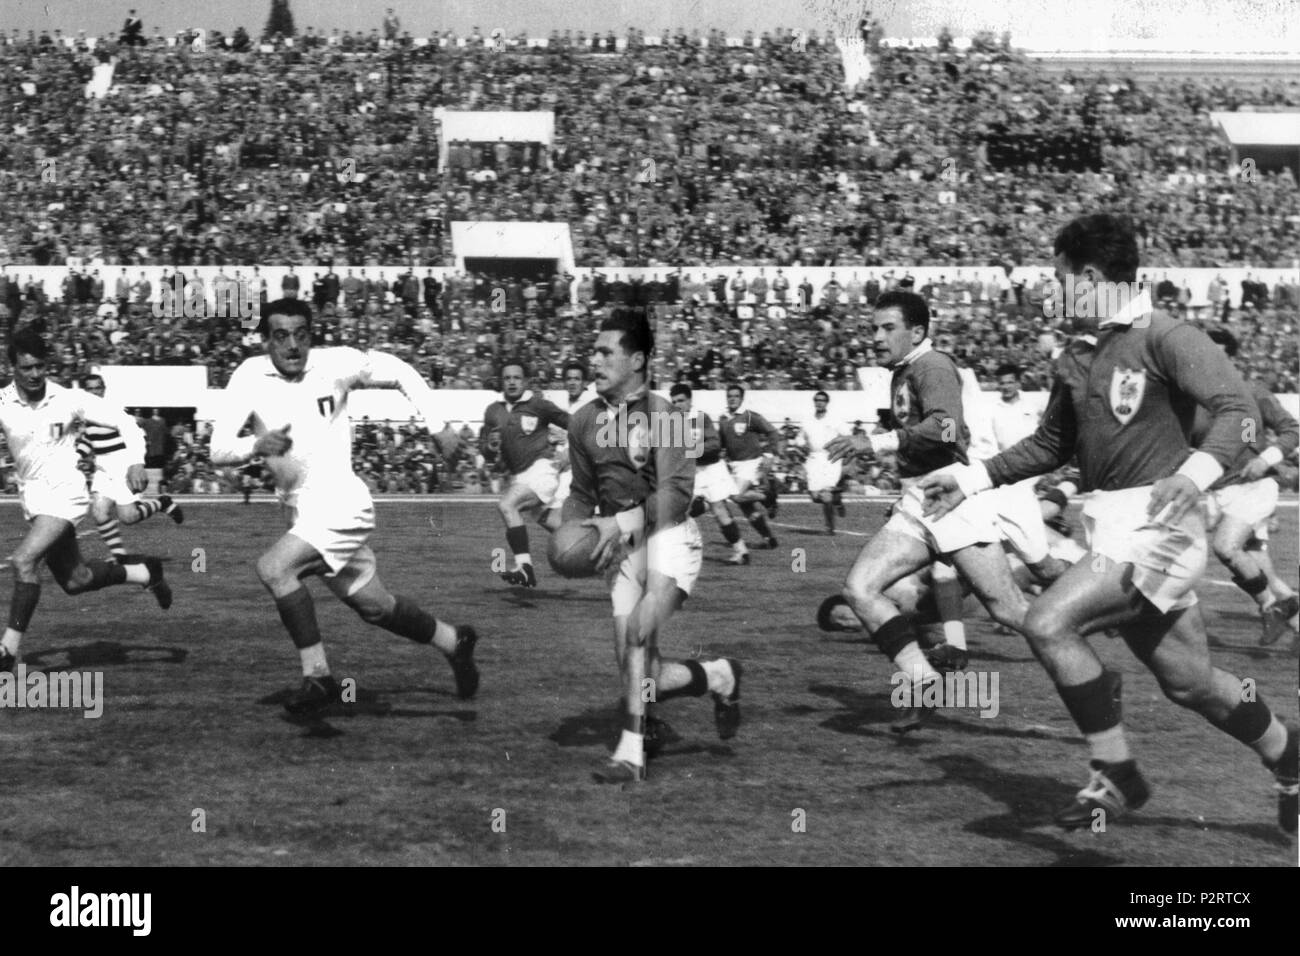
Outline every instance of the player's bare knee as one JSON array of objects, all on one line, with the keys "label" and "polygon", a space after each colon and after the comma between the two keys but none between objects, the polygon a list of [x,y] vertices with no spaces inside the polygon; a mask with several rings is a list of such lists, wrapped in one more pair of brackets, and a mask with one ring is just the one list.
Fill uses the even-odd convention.
[{"label": "player's bare knee", "polygon": [[347,600],[348,604],[366,624],[381,626],[390,619],[396,603],[395,599],[390,595],[387,601],[364,598],[355,595]]},{"label": "player's bare knee", "polygon": [[1199,669],[1194,673],[1179,676],[1174,679],[1165,679],[1161,681],[1161,688],[1167,698],[1172,702],[1186,708],[1198,710],[1211,700],[1213,688],[1210,670],[1206,667],[1203,672]]},{"label": "player's bare knee", "polygon": [[1036,608],[1032,604],[1018,628],[1031,643],[1039,645],[1059,642],[1067,637],[1069,630],[1064,625],[1057,613]]},{"label": "player's bare knee", "polygon": [[264,554],[258,560],[256,566],[256,572],[263,585],[269,589],[274,589],[278,584],[283,584],[288,576],[287,570],[282,563],[273,554]]},{"label": "player's bare knee", "polygon": [[120,523],[127,525],[137,523],[142,519],[139,509],[133,504],[129,505],[118,505],[116,508],[116,516]]},{"label": "player's bare knee", "polygon": [[14,574],[15,580],[30,583],[37,583],[39,579],[39,559],[28,553],[20,551],[14,553],[10,559]]}]

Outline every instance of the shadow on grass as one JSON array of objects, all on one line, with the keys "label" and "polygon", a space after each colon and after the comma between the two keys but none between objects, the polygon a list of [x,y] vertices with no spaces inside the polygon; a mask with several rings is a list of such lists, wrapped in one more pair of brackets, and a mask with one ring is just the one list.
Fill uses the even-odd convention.
[{"label": "shadow on grass", "polygon": [[[158,645],[135,645],[112,641],[96,641],[88,644],[46,648],[22,655],[28,670],[49,670],[55,668],[79,669],[94,667],[105,667],[135,664],[183,664],[188,656],[188,649]],[[61,655],[66,655],[66,664],[56,664],[49,662],[52,658],[56,659]]]}]

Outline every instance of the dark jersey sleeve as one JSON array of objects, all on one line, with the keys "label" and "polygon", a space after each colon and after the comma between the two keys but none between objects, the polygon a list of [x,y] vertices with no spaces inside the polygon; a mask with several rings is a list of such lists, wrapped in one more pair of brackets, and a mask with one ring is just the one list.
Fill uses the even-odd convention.
[{"label": "dark jersey sleeve", "polygon": [[1254,389],[1254,396],[1259,407],[1264,425],[1277,435],[1275,446],[1282,453],[1283,461],[1292,455],[1300,444],[1300,423],[1288,413],[1275,396],[1265,388],[1257,385]]},{"label": "dark jersey sleeve", "polygon": [[915,379],[915,387],[924,415],[916,422],[900,429],[898,450],[900,454],[913,461],[924,461],[934,456],[934,450],[952,446],[954,426],[959,429],[963,421],[961,379],[954,366],[949,363],[948,367],[936,366],[918,372]]},{"label": "dark jersey sleeve", "polygon": [[[667,527],[684,521],[694,493],[695,471],[695,460],[686,456],[686,450],[680,443],[670,442],[651,450],[655,457],[655,489],[645,500],[644,504],[647,527]],[[574,481],[576,485],[578,473],[574,471]]]},{"label": "dark jersey sleeve", "polygon": [[569,459],[572,475],[570,492],[564,503],[561,513],[564,522],[589,518],[594,514],[598,500],[598,491],[595,465],[582,439],[583,417],[574,415],[568,433]]},{"label": "dark jersey sleeve", "polygon": [[717,429],[712,420],[707,414],[702,412],[703,449],[700,458],[703,463],[713,463],[719,459],[721,452],[721,439]]},{"label": "dark jersey sleeve", "polygon": [[1250,390],[1224,351],[1203,332],[1193,326],[1180,324],[1152,342],[1151,353],[1159,368],[1179,390],[1190,396],[1211,415],[1209,428],[1197,451],[1211,455],[1227,471],[1243,452],[1243,446],[1257,443],[1246,428],[1248,421],[1259,421],[1259,413]]},{"label": "dark jersey sleeve", "polygon": [[753,412],[750,417],[750,428],[760,434],[764,435],[764,446],[766,450],[774,454],[778,454],[783,437],[782,433],[778,430],[759,413]]},{"label": "dark jersey sleeve", "polygon": [[548,400],[542,399],[537,404],[539,415],[546,424],[553,424],[559,427],[567,429],[570,422],[570,416],[568,412],[563,410]]}]

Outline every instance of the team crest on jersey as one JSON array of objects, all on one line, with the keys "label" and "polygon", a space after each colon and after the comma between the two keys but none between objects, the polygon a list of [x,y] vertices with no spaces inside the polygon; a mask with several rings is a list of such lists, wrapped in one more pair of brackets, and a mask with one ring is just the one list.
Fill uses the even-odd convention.
[{"label": "team crest on jersey", "polygon": [[734,421],[733,426],[735,433],[738,437],[744,435],[747,429],[747,423],[742,421]]},{"label": "team crest on jersey", "polygon": [[648,461],[649,451],[651,443],[649,430],[645,425],[637,424],[629,428],[627,440],[627,449],[629,457],[632,463],[638,470],[644,467]]},{"label": "team crest on jersey", "polygon": [[1144,394],[1146,382],[1146,372],[1116,367],[1113,371],[1109,396],[1113,414],[1121,425],[1127,425],[1135,415],[1141,403]]},{"label": "team crest on jersey", "polygon": [[539,423],[538,416],[525,414],[520,416],[520,426],[523,434],[530,435],[535,431]]}]

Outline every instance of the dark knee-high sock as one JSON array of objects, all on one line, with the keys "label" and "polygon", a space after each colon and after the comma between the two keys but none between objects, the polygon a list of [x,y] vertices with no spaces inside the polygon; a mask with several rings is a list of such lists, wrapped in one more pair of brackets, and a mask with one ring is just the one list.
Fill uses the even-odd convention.
[{"label": "dark knee-high sock", "polygon": [[41,584],[17,581],[13,588],[8,626],[0,643],[10,653],[17,656],[21,640],[28,626],[38,604],[41,590]]},{"label": "dark knee-high sock", "polygon": [[[128,568],[118,563],[94,559],[85,562],[91,573],[90,583],[85,587],[83,591],[96,591],[103,588],[124,583],[128,581]],[[132,565],[133,573],[141,575],[147,580],[148,576],[147,569],[142,565]]]},{"label": "dark knee-high sock", "polygon": [[97,529],[105,545],[114,556],[120,556],[126,553],[123,543],[120,523],[115,516],[103,522],[97,522]]},{"label": "dark knee-high sock", "polygon": [[906,615],[900,614],[888,620],[871,634],[872,639],[877,646],[913,684],[927,682],[939,676],[937,671],[931,666],[920,649],[915,623]]},{"label": "dark knee-high sock", "polygon": [[741,535],[739,530],[734,521],[720,526],[720,530],[724,539],[728,544],[735,545],[740,539]]},{"label": "dark knee-high sock", "polygon": [[834,519],[834,507],[831,503],[823,502],[822,507],[823,515],[826,526],[833,531],[835,526]]},{"label": "dark knee-high sock", "polygon": [[1243,578],[1234,572],[1232,576],[1233,583],[1258,603],[1263,603],[1259,597],[1268,590],[1268,583],[1267,576],[1260,570],[1253,577]]},{"label": "dark knee-high sock", "polygon": [[282,622],[295,646],[299,649],[304,677],[324,677],[330,674],[319,629],[313,600],[306,588],[300,586],[290,594],[274,599]]},{"label": "dark knee-high sock", "polygon": [[666,701],[676,697],[689,696],[697,697],[706,695],[709,689],[708,678],[704,667],[700,662],[693,660],[677,661],[689,671],[691,676],[688,684],[682,687],[670,690],[658,692],[657,697],[658,701]]},{"label": "dark knee-high sock", "polygon": [[1239,702],[1226,718],[1220,721],[1207,716],[1207,720],[1224,732],[1255,750],[1270,764],[1274,763],[1281,754],[1286,741],[1286,730],[1281,721],[1276,719],[1271,710],[1259,697],[1254,700]]},{"label": "dark knee-high sock", "polygon": [[517,564],[530,564],[529,544],[528,533],[525,526],[518,527],[508,527],[506,531],[507,542],[515,558]]},{"label": "dark knee-high sock", "polygon": [[397,595],[392,611],[377,623],[386,630],[420,644],[433,644],[445,653],[454,652],[456,644],[455,627],[439,620],[433,615],[419,607],[412,599]]},{"label": "dark knee-high sock", "polygon": [[1121,763],[1131,759],[1122,727],[1121,678],[1118,673],[1103,670],[1100,676],[1083,684],[1069,687],[1058,685],[1057,689],[1072,718],[1087,740],[1092,760],[1107,763]]}]

